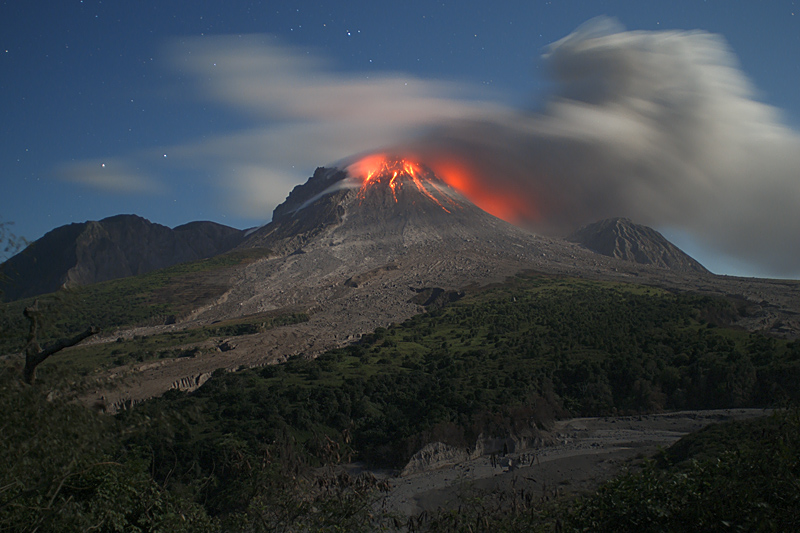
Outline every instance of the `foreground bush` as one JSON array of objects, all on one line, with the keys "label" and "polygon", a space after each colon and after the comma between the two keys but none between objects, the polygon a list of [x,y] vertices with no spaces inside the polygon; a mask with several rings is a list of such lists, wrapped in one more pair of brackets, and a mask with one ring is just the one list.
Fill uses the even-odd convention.
[{"label": "foreground bush", "polygon": [[83,407],[56,400],[48,400],[41,390],[21,382],[16,374],[6,369],[0,371],[0,426],[2,433],[0,440],[0,531],[70,532],[75,531],[210,531],[212,525],[201,506],[171,495],[154,482],[148,471],[149,462],[123,448],[116,423]]},{"label": "foreground bush", "polygon": [[[710,427],[676,445],[659,463],[652,462],[641,472],[622,476],[607,484],[594,496],[580,502],[567,521],[568,527],[576,531],[660,531],[800,531],[800,408],[778,413],[767,419]],[[725,440],[715,444],[724,448],[714,457],[690,458],[673,465],[672,460],[681,458],[680,450],[693,441],[708,441],[706,432]],[[696,446],[695,453],[702,453],[703,449]]]}]

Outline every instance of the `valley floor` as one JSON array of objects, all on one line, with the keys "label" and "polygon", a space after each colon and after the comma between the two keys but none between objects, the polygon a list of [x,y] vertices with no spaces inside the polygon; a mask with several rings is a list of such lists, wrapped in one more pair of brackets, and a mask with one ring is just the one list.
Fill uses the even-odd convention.
[{"label": "valley floor", "polygon": [[731,420],[741,420],[767,415],[772,411],[761,409],[728,409],[724,410],[691,411],[637,416],[586,418],[577,418],[558,421],[551,431],[551,445],[523,450],[501,457],[483,456],[448,467],[401,477],[388,477],[392,489],[380,503],[387,511],[406,516],[413,516],[433,512],[441,508],[457,508],[466,498],[486,493],[521,491],[542,498],[591,490],[641,460],[672,444],[687,434],[697,431],[710,424]]}]

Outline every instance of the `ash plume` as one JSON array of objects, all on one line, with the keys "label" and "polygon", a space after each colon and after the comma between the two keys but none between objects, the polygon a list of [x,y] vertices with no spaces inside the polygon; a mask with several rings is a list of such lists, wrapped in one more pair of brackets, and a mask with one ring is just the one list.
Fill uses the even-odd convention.
[{"label": "ash plume", "polygon": [[496,95],[461,83],[422,79],[402,73],[344,73],[318,52],[284,45],[269,35],[217,36],[181,40],[168,47],[169,66],[197,82],[196,98],[240,110],[253,122],[246,128],[129,155],[67,164],[59,171],[64,179],[106,191],[152,193],[192,188],[195,180],[180,182],[173,176],[185,173],[202,176],[215,191],[213,202],[223,201],[225,211],[260,223],[316,165],[346,167],[359,154],[408,152],[484,210],[539,233],[563,236],[585,224],[609,217],[623,217],[692,239],[711,254],[724,254],[765,275],[800,277],[800,249],[797,245],[800,212],[800,135],[782,122],[779,110],[757,101],[754,90],[722,37],[699,31],[625,31],[611,19],[595,19],[549,47],[543,56],[554,85],[538,112],[522,111],[497,103]]},{"label": "ash plume", "polygon": [[698,31],[624,32],[613,20],[592,20],[549,48],[543,57],[557,88],[541,113],[507,112],[487,118],[456,120],[434,128],[410,149],[424,157],[459,159],[477,178],[526,200],[525,207],[512,213],[513,221],[543,233],[564,234],[584,224],[608,217],[624,216],[648,225],[685,231],[706,246],[780,275],[800,275],[800,247],[796,246],[800,226],[800,136],[782,123],[778,110],[755,100],[754,90],[722,37]]}]

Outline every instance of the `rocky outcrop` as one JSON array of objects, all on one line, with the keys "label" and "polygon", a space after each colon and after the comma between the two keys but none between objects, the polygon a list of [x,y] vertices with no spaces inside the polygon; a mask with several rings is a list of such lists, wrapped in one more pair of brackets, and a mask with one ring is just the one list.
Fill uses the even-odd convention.
[{"label": "rocky outcrop", "polygon": [[671,243],[658,232],[646,226],[634,223],[626,218],[611,218],[587,225],[567,237],[568,241],[575,242],[599,254],[641,264],[651,265],[677,271],[708,272],[703,266]]},{"label": "rocky outcrop", "polygon": [[402,471],[400,476],[406,476],[421,472],[438,469],[457,464],[469,459],[469,454],[464,450],[440,442],[426,444],[423,448],[413,455]]},{"label": "rocky outcrop", "polygon": [[441,288],[433,288],[428,287],[419,289],[411,288],[418,294],[409,300],[409,301],[427,308],[437,309],[454,302],[464,297],[466,293],[463,291],[447,291]]},{"label": "rocky outcrop", "polygon": [[273,212],[272,222],[250,234],[241,246],[242,248],[267,247],[278,253],[290,251],[302,253],[302,246],[324,231],[328,227],[340,224],[344,214],[344,210],[340,203],[350,190],[342,184],[348,176],[342,170],[319,167],[306,183],[295,187],[284,202],[277,206]]},{"label": "rocky outcrop", "polygon": [[173,382],[171,389],[175,389],[188,392],[195,390],[204,384],[211,376],[211,372],[206,372],[191,376],[187,376]]},{"label": "rocky outcrop", "polygon": [[223,253],[238,245],[244,237],[244,231],[211,222],[194,222],[171,229],[134,215],[119,215],[101,220],[76,223],[54,229],[0,266],[5,277],[1,287],[7,300],[14,300],[76,286],[141,274],[180,263],[202,259]]},{"label": "rocky outcrop", "polygon": [[[548,434],[533,430],[524,432],[522,435],[510,434],[504,437],[489,437],[482,434],[478,436],[474,446],[471,450],[464,449],[438,442],[429,443],[413,455],[401,472],[401,477],[439,469],[459,464],[478,457],[491,455],[497,458],[503,458],[510,454],[518,454],[526,450],[538,448],[554,442]],[[509,462],[503,463],[498,464],[509,466]]]}]

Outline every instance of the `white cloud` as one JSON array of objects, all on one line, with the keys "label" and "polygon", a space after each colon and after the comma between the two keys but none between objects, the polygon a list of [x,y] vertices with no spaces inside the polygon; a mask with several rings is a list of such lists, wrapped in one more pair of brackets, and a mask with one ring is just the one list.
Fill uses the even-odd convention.
[{"label": "white cloud", "polygon": [[258,219],[263,217],[264,213],[271,213],[276,206],[285,199],[288,193],[296,183],[295,175],[279,168],[263,166],[244,166],[235,170],[231,175],[230,181],[225,184],[228,194],[228,210],[242,216]]},{"label": "white cloud", "polygon": [[158,194],[164,192],[164,186],[156,180],[130,169],[127,163],[117,157],[101,160],[85,160],[61,165],[57,172],[58,177],[63,180],[81,184],[105,192],[119,194]]},{"label": "white cloud", "polygon": [[238,212],[266,220],[271,214],[271,207],[283,201],[293,185],[304,182],[317,166],[333,164],[356,153],[378,150],[405,142],[419,134],[421,129],[450,120],[495,115],[501,111],[501,107],[467,94],[466,88],[455,84],[423,80],[400,74],[370,76],[334,73],[322,57],[308,50],[274,44],[276,39],[266,35],[199,37],[175,43],[168,49],[171,64],[185,74],[197,77],[203,97],[245,111],[257,125],[249,129],[167,148],[171,163],[212,173],[212,182],[229,195],[224,204]]}]

